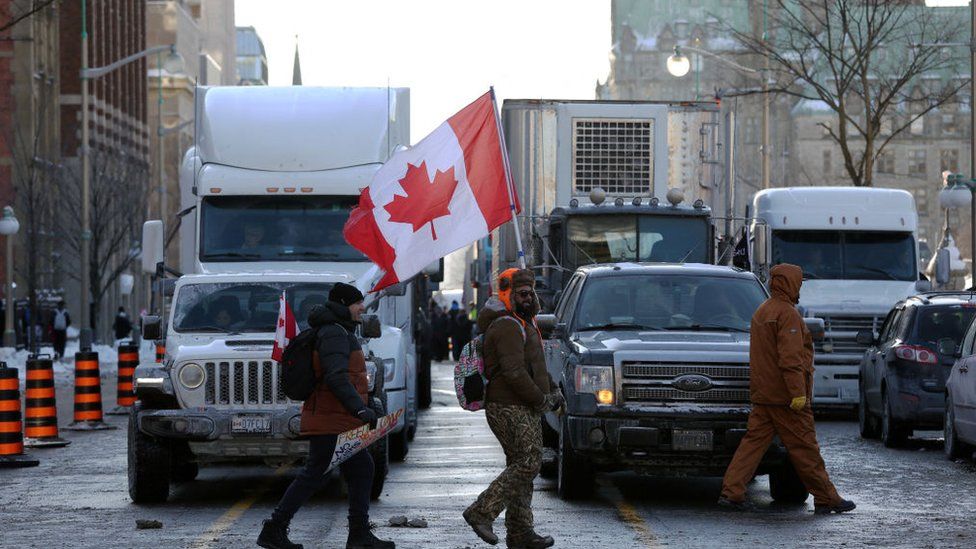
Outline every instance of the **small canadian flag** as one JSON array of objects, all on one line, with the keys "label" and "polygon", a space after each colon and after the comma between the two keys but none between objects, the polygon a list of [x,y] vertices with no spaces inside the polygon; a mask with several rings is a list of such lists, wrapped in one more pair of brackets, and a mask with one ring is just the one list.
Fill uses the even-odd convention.
[{"label": "small canadian flag", "polygon": [[512,219],[519,206],[508,174],[493,92],[488,92],[448,119],[415,146],[395,153],[376,173],[370,185],[362,191],[358,206],[351,213],[344,227],[344,235],[348,243],[362,252],[386,273],[372,291],[409,279],[434,261],[487,235],[495,228]]},{"label": "small canadian flag", "polygon": [[276,326],[274,342],[272,353],[272,359],[280,362],[284,350],[292,339],[297,335],[299,331],[296,319],[286,299],[284,290],[279,297],[279,314]]}]

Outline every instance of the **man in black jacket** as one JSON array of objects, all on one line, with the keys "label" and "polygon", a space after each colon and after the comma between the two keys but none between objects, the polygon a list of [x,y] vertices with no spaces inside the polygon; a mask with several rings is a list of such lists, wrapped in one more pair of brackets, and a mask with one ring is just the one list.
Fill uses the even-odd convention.
[{"label": "man in black jacket", "polygon": [[[309,313],[309,326],[319,330],[314,367],[319,381],[310,397],[304,402],[301,417],[301,435],[309,440],[309,454],[303,469],[289,487],[274,511],[270,520],[266,520],[257,545],[270,549],[302,549],[301,545],[292,543],[287,536],[288,526],[293,516],[309,497],[322,485],[334,452],[338,435],[368,423],[372,429],[376,427],[377,414],[367,406],[368,392],[364,354],[354,331],[364,310],[362,293],[352,286],[338,282],[331,291],[326,306],[315,305]],[[369,452],[360,451],[341,464],[340,470],[348,485],[349,501],[347,549],[394,549],[394,543],[377,539],[371,532],[368,525],[369,498],[373,479],[374,465]]]}]

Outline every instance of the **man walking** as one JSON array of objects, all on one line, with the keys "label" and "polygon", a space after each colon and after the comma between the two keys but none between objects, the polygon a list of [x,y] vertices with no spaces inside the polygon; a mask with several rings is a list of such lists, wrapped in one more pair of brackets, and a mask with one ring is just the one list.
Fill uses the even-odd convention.
[{"label": "man walking", "polygon": [[62,299],[58,304],[52,316],[52,335],[54,351],[56,361],[64,357],[67,335],[67,329],[71,323],[70,315],[65,308],[65,303]]},{"label": "man walking", "polygon": [[[327,304],[314,306],[309,313],[309,326],[319,330],[314,365],[318,382],[312,395],[304,402],[301,418],[301,434],[309,440],[309,453],[304,467],[286,491],[269,520],[264,521],[257,545],[269,549],[302,549],[302,545],[293,543],[287,537],[289,523],[296,512],[322,484],[334,452],[338,434],[368,423],[372,428],[376,428],[377,414],[367,406],[368,388],[364,355],[354,331],[364,311],[363,296],[356,287],[338,282],[330,292]],[[347,549],[394,549],[395,543],[377,539],[369,530],[368,509],[375,465],[368,451],[360,451],[341,464],[340,470],[347,484],[349,501]]]},{"label": "man walking", "polygon": [[534,531],[531,504],[534,479],[541,468],[542,450],[541,416],[545,411],[558,409],[562,402],[562,396],[546,369],[541,338],[533,319],[538,312],[538,302],[534,290],[534,277],[529,270],[508,269],[498,279],[498,297],[490,299],[478,316],[478,326],[484,334],[483,353],[488,381],[486,400],[486,417],[491,430],[502,446],[506,456],[506,468],[462,515],[482,541],[495,545],[499,540],[492,528],[493,521],[505,509],[506,543],[509,548],[538,549],[553,546],[553,537],[539,535]]},{"label": "man walking", "polygon": [[113,328],[116,340],[122,340],[130,336],[132,328],[132,324],[125,311],[124,307],[120,306],[114,321]]},{"label": "man walking", "polygon": [[811,335],[795,306],[798,302],[803,275],[798,265],[780,264],[771,269],[771,296],[758,308],[751,320],[750,359],[750,388],[752,408],[748,421],[747,432],[737,449],[725,475],[719,505],[742,511],[750,507],[745,501],[746,487],[775,435],[779,435],[803,484],[814,497],[815,512],[819,514],[840,513],[853,510],[856,506],[852,501],[842,499],[829,479],[816,438],[814,420],[811,407],[813,378],[813,348]]}]

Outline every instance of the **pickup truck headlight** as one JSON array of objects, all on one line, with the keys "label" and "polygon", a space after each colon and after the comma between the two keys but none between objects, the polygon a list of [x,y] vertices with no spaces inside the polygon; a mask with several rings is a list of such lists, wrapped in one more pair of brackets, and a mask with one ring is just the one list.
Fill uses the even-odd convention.
[{"label": "pickup truck headlight", "polygon": [[180,368],[179,375],[179,379],[182,385],[188,389],[192,390],[198,388],[204,383],[205,377],[205,373],[202,367],[195,363],[187,363]]},{"label": "pickup truck headlight", "polygon": [[606,405],[614,404],[614,391],[613,366],[590,366],[578,365],[575,372],[576,390],[579,393],[591,393],[595,395],[599,404]]},{"label": "pickup truck headlight", "polygon": [[366,373],[368,384],[368,392],[372,392],[374,390],[376,378],[376,365],[371,360],[367,360],[365,365]]},{"label": "pickup truck headlight", "polygon": [[395,377],[396,373],[395,367],[396,361],[392,358],[383,359],[384,369],[384,377],[385,383],[392,383]]}]

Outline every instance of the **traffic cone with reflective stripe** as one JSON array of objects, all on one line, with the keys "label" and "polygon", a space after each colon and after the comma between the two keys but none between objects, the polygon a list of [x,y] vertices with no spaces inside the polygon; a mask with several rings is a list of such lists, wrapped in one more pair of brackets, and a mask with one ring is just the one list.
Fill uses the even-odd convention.
[{"label": "traffic cone with reflective stripe", "polygon": [[117,406],[107,413],[111,415],[128,415],[131,407],[135,403],[136,399],[133,386],[133,379],[134,373],[139,361],[139,348],[131,344],[124,344],[119,346],[118,351],[117,396]]},{"label": "traffic cone with reflective stripe", "polygon": [[53,361],[49,357],[43,358],[34,356],[27,359],[26,364],[25,414],[24,443],[26,447],[60,447],[71,443],[59,437],[53,366]]},{"label": "traffic cone with reflective stripe", "polygon": [[23,450],[22,421],[20,403],[19,380],[17,369],[7,367],[5,362],[0,362],[0,468],[27,467],[39,465],[39,461],[24,455]]},{"label": "traffic cone with reflective stripe", "polygon": [[90,351],[79,351],[75,355],[74,421],[65,428],[69,430],[93,430],[114,429],[114,426],[108,425],[103,422],[98,353]]},{"label": "traffic cone with reflective stripe", "polygon": [[158,363],[163,363],[165,358],[165,341],[161,340],[156,342],[155,347],[155,361]]}]

